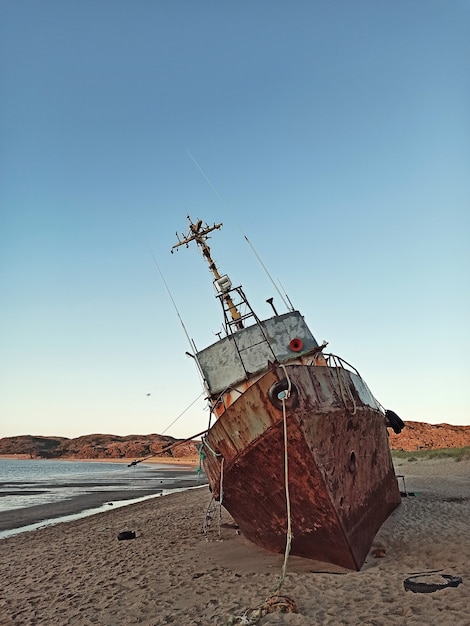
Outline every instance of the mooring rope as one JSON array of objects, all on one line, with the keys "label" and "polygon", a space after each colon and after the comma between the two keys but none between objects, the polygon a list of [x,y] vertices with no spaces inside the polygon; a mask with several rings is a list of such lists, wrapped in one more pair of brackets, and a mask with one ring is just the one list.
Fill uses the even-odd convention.
[{"label": "mooring rope", "polygon": [[223,498],[223,489],[224,469],[224,459],[222,456],[220,475],[219,495],[219,501],[222,506]]},{"label": "mooring rope", "polygon": [[282,403],[284,448],[284,466],[285,488],[287,522],[286,539],[286,544],[283,563],[281,573],[273,594],[266,599],[263,603],[254,608],[249,608],[239,615],[231,615],[226,622],[226,626],[231,626],[240,625],[253,626],[258,623],[260,619],[269,613],[279,611],[284,613],[289,612],[297,612],[297,607],[295,602],[287,596],[281,595],[279,593],[286,579],[288,558],[290,553],[292,540],[291,519],[291,507],[289,487],[288,450],[286,401],[290,395],[292,387],[291,381],[286,368],[282,363],[280,366],[284,371],[288,386],[287,389],[282,392],[278,396]]},{"label": "mooring rope", "polygon": [[284,468],[285,488],[287,523],[286,540],[286,544],[283,564],[280,577],[277,585],[275,591],[278,592],[284,583],[286,576],[288,559],[290,552],[292,539],[291,522],[291,508],[289,486],[288,450],[287,427],[287,420],[286,401],[290,395],[292,385],[286,367],[281,364],[285,374],[288,384],[288,388],[283,394],[281,398],[282,403],[283,421],[284,451]]},{"label": "mooring rope", "polygon": [[203,468],[202,466],[203,462],[206,458],[206,455],[203,448],[204,448],[202,442],[198,449],[198,453],[199,459],[198,465],[196,469],[197,476],[201,476],[203,472]]},{"label": "mooring rope", "polygon": [[221,537],[222,513],[223,497],[224,493],[223,492],[224,468],[224,457],[222,457],[220,473],[219,493],[218,510],[219,514],[218,515],[218,532],[219,540]]},{"label": "mooring rope", "polygon": [[278,595],[274,595],[269,597],[261,604],[254,608],[247,609],[242,615],[230,616],[226,622],[226,626],[233,626],[237,625],[250,626],[257,624],[261,618],[270,613],[277,611],[284,613],[293,612],[297,612],[297,607],[295,602],[287,596]]},{"label": "mooring rope", "polygon": [[205,437],[201,437],[202,445],[204,445],[212,454],[215,457],[221,456],[221,454],[216,452],[212,448],[207,442],[206,438]]}]

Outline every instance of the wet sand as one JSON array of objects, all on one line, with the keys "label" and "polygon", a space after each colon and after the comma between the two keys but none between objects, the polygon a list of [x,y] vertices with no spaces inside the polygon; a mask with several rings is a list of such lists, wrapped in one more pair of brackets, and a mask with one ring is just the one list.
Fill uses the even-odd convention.
[{"label": "wet sand", "polygon": [[[100,508],[104,505],[111,506],[122,502],[161,494],[170,490],[190,488],[207,482],[205,476],[198,478],[194,472],[195,464],[191,462],[187,463],[162,463],[160,459],[159,470],[164,473],[165,485],[161,488],[122,488],[118,486],[114,489],[109,488],[101,490],[96,489],[96,484],[89,481],[83,484],[75,482],[73,483],[61,482],[60,486],[64,489],[90,486],[94,489],[79,495],[74,495],[67,499],[48,504],[43,504],[9,510],[0,512],[0,533],[10,530],[41,523],[46,523],[64,516],[78,515],[82,512]],[[195,476],[190,480],[181,477],[185,469]],[[8,490],[2,495],[25,495],[21,490],[15,492]],[[41,491],[32,490],[27,493],[41,493]],[[171,481],[171,486],[166,482]],[[0,482],[0,490],[3,483]]]},{"label": "wet sand", "polygon": [[[223,512],[220,527],[216,509],[207,536],[201,530],[210,499],[209,490],[205,487],[163,497],[1,540],[0,545],[0,615],[4,626],[40,624],[88,626],[93,623],[103,626],[143,624],[147,626],[165,625],[196,626],[237,624],[236,617],[259,605],[272,594],[280,576],[283,558],[255,547],[238,534],[229,515]],[[289,558],[286,579],[280,592],[296,602],[297,613],[272,612],[255,623],[262,625],[398,625],[440,625],[469,626],[470,620],[470,461],[398,461],[397,473],[405,475],[407,490],[418,495],[406,497],[379,532],[361,572],[351,572],[316,562],[293,557]],[[463,578],[461,586],[424,594],[404,590],[403,581],[413,573],[435,571]],[[117,535],[124,530],[136,531],[136,539],[118,542]]]}]

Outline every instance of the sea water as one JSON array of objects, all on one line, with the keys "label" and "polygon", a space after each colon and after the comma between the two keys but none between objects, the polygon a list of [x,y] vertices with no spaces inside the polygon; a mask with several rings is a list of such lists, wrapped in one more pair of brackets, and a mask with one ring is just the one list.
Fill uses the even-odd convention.
[{"label": "sea water", "polygon": [[[26,459],[0,459],[0,513],[38,505],[50,505],[95,492],[104,493],[104,501],[108,491],[110,496],[115,492],[127,492],[126,499],[112,505],[124,505],[143,499],[151,493],[158,495],[182,486],[186,488],[203,483],[194,468],[174,465],[142,463],[129,468],[126,463],[108,462],[66,461]],[[2,531],[0,537],[11,535],[12,531]],[[99,507],[85,514],[99,512],[104,507]],[[79,517],[84,511],[77,511],[73,518]]]}]

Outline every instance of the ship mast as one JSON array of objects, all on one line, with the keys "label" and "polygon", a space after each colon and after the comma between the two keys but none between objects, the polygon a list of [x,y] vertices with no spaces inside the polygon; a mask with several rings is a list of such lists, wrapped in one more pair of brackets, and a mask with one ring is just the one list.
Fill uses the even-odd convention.
[{"label": "ship mast", "polygon": [[176,232],[178,243],[172,247],[171,252],[183,245],[189,246],[189,242],[194,241],[200,247],[204,258],[205,258],[214,277],[214,283],[217,289],[221,293],[221,297],[224,301],[234,323],[239,330],[243,328],[243,324],[240,313],[232,300],[229,292],[231,285],[228,276],[220,274],[216,265],[211,256],[210,248],[207,243],[209,233],[222,227],[222,223],[214,224],[210,227],[207,223],[203,225],[202,220],[198,219],[194,224],[188,214],[187,218],[189,222],[189,230],[187,234],[182,234],[182,240]]}]

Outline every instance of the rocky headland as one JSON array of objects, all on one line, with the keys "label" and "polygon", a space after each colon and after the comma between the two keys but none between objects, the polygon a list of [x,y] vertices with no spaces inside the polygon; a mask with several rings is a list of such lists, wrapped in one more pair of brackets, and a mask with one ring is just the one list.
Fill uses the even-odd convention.
[{"label": "rocky headland", "polygon": [[390,445],[393,450],[413,451],[423,449],[434,450],[448,448],[460,448],[470,446],[470,426],[460,426],[443,423],[441,424],[430,424],[422,422],[410,421],[405,421],[405,428],[398,435],[388,428]]},{"label": "rocky headland", "polygon": [[[197,454],[200,442],[180,440],[169,436],[163,436],[158,434],[121,436],[109,434],[93,434],[72,438],[68,438],[57,436],[37,436],[29,435],[0,438],[0,455],[7,456],[22,456],[28,458],[39,458],[58,459],[62,458],[77,459],[122,459],[147,457],[153,455],[176,458],[193,457]],[[175,446],[170,449],[166,450],[170,446]]]},{"label": "rocky headland", "polygon": [[[139,458],[155,455],[177,458],[194,457],[197,453],[200,442],[179,440],[172,437],[155,434],[121,436],[109,434],[92,434],[74,438],[68,438],[57,436],[37,436],[29,435],[0,438],[0,455],[16,455],[31,458],[49,458],[100,459]],[[422,422],[406,421],[404,430],[398,435],[388,428],[390,443],[392,450],[414,451],[420,449],[462,448],[470,445],[470,426],[459,426],[447,424],[430,424]],[[163,451],[170,446],[175,446],[168,450]]]}]

